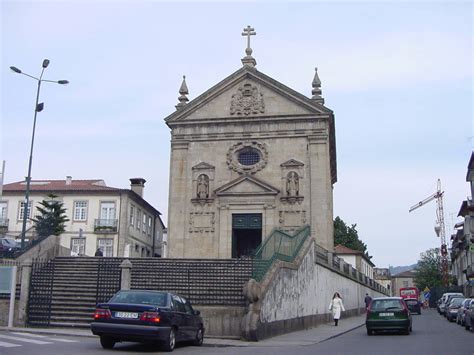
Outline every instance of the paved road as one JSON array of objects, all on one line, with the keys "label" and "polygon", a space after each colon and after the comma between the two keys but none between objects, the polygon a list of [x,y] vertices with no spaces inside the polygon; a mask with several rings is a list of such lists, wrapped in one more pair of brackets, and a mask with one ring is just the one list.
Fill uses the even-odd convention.
[{"label": "paved road", "polygon": [[[409,336],[394,334],[383,334],[367,337],[364,326],[337,337],[318,344],[308,344],[308,338],[300,345],[293,343],[287,346],[264,346],[263,342],[247,347],[205,347],[181,346],[174,350],[174,354],[246,354],[259,355],[296,354],[300,355],[315,354],[368,355],[372,354],[433,355],[474,355],[474,332],[469,332],[455,323],[450,323],[433,311],[425,311],[421,316],[413,315],[413,332]],[[47,335],[0,331],[0,354],[5,355],[15,354],[36,355],[66,354],[70,355],[79,354],[131,354],[162,353],[154,347],[133,343],[121,343],[116,345],[113,350],[107,351],[102,349],[97,338]]]}]

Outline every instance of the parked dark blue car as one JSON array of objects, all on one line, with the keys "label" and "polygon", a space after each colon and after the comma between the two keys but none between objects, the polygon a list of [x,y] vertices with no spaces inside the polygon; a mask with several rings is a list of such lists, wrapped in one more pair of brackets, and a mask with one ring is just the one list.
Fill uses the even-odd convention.
[{"label": "parked dark blue car", "polygon": [[103,348],[112,349],[117,342],[126,341],[159,343],[165,351],[173,351],[177,342],[184,341],[189,341],[198,346],[202,345],[204,336],[204,325],[199,311],[194,310],[189,301],[178,295],[167,292],[140,290],[123,290],[114,295],[107,303],[98,304],[91,325],[91,330],[94,335],[100,336],[100,341]]}]

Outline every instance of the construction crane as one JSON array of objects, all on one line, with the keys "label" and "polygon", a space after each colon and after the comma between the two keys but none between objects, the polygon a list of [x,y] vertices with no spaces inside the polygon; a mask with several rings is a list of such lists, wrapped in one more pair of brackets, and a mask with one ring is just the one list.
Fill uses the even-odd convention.
[{"label": "construction crane", "polygon": [[409,213],[420,207],[436,199],[437,205],[437,218],[435,227],[435,231],[438,237],[440,237],[441,247],[441,271],[443,279],[443,283],[445,286],[449,286],[448,269],[448,254],[446,242],[445,227],[444,217],[443,200],[444,191],[441,190],[441,182],[438,178],[437,185],[437,190],[435,193],[414,205],[409,209]]}]

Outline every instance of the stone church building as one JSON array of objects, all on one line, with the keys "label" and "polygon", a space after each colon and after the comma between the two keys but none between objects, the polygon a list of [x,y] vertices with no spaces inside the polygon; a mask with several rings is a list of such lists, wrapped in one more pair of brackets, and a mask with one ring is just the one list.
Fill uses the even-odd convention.
[{"label": "stone church building", "polygon": [[168,249],[170,258],[238,258],[250,255],[275,228],[291,234],[307,224],[311,227],[311,236],[317,244],[329,250],[333,251],[333,185],[337,179],[334,113],[324,106],[324,100],[321,96],[321,84],[316,70],[312,84],[312,98],[301,94],[257,70],[250,46],[250,36],[256,33],[248,26],[242,34],[248,36],[246,55],[242,60],[242,67],[188,103],[187,83],[183,77],[177,110],[164,120],[171,130],[170,184],[169,189]]}]

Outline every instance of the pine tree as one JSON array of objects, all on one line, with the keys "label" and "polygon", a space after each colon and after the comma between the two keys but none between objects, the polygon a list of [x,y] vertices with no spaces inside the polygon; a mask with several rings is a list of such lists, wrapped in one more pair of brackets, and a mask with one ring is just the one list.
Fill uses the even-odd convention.
[{"label": "pine tree", "polygon": [[36,208],[39,213],[35,219],[33,219],[35,226],[37,232],[39,237],[43,237],[51,235],[59,235],[65,231],[65,222],[70,221],[66,216],[66,210],[63,206],[62,202],[55,200],[57,196],[53,194],[48,195],[49,200],[44,200],[39,204],[42,205]]}]

